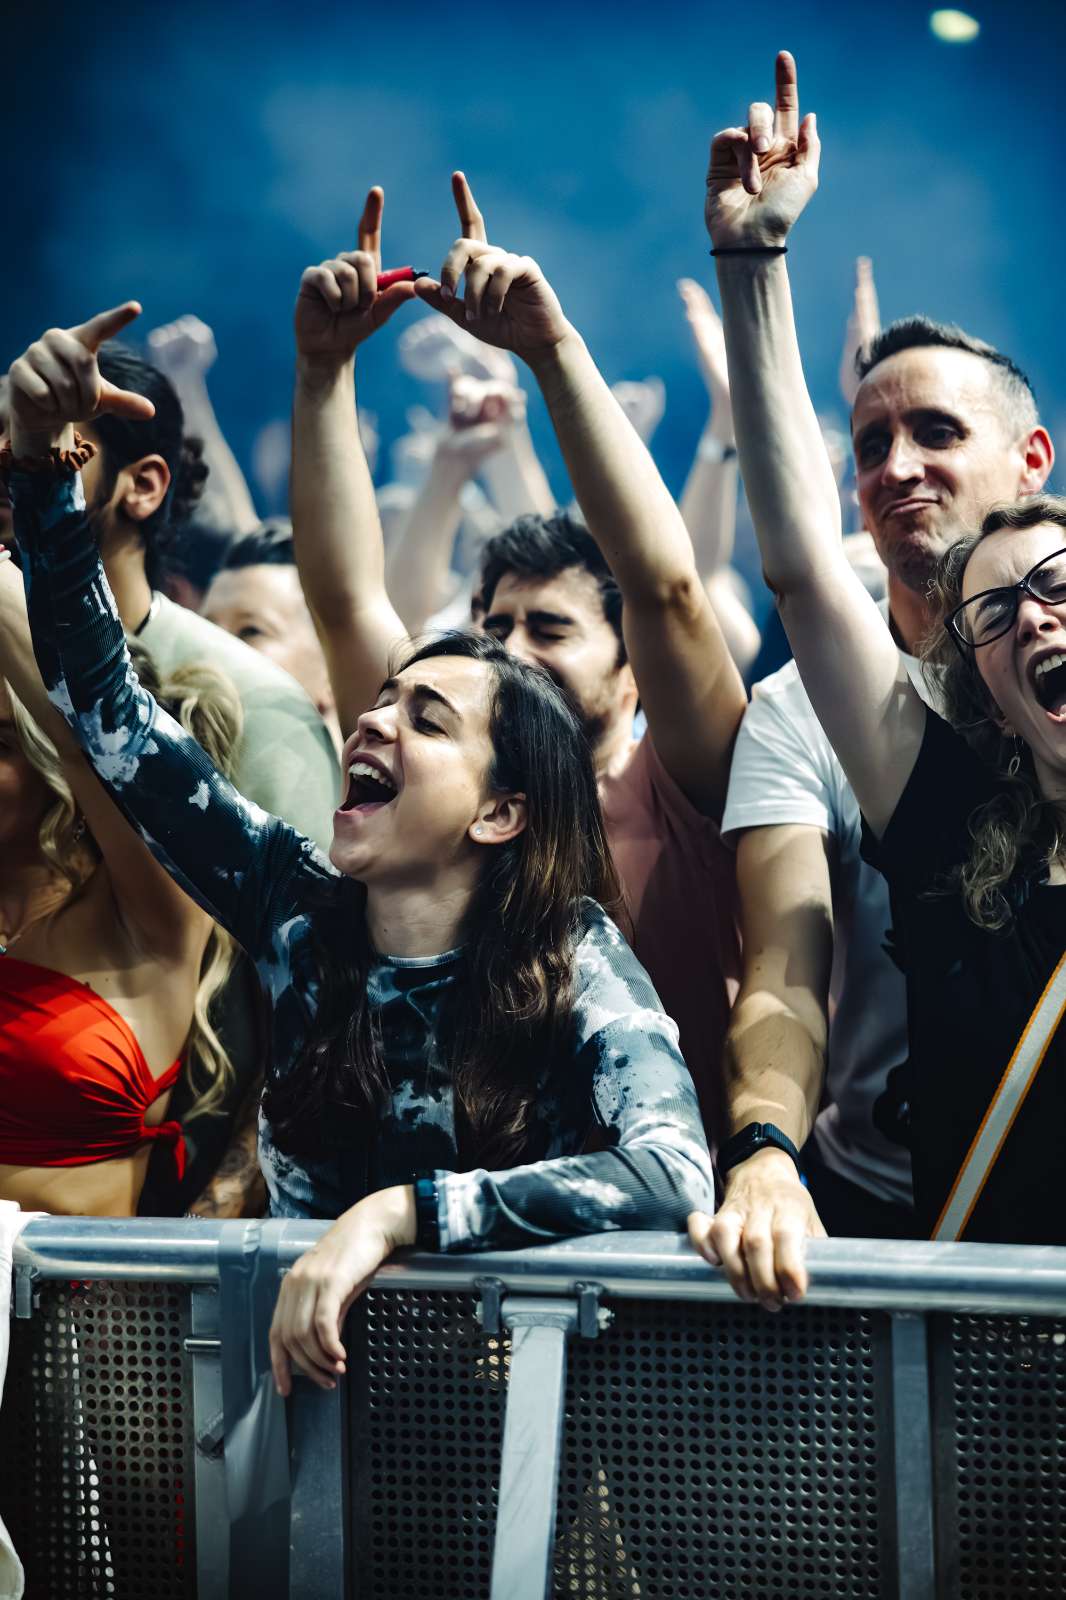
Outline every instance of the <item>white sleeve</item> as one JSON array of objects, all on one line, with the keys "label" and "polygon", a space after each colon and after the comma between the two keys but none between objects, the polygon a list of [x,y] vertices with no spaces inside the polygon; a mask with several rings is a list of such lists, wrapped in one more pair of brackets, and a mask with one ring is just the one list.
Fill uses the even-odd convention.
[{"label": "white sleeve", "polygon": [[756,685],[740,728],[734,752],[722,828],[723,839],[735,845],[737,833],[755,827],[785,824],[809,825],[833,834],[839,831],[840,788],[843,776],[792,663]]}]

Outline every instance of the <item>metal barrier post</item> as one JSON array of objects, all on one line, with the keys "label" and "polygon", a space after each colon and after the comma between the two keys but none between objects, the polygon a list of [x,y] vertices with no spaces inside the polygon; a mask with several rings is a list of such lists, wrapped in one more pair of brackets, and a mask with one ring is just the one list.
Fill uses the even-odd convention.
[{"label": "metal barrier post", "polygon": [[893,1433],[899,1589],[900,1600],[936,1600],[933,1511],[934,1488],[926,1323],[923,1315],[899,1311],[892,1316]]},{"label": "metal barrier post", "polygon": [[544,1600],[550,1595],[566,1372],[566,1341],[578,1326],[578,1305],[572,1300],[517,1298],[504,1301],[501,1321],[511,1332],[511,1351],[490,1600]]},{"label": "metal barrier post", "polygon": [[307,1379],[296,1377],[289,1412],[292,1484],[289,1536],[289,1600],[345,1600],[349,1592],[347,1429],[346,1382],[342,1379],[333,1391],[321,1391]]},{"label": "metal barrier post", "polygon": [[284,1403],[275,1391],[269,1362],[268,1333],[278,1289],[278,1251],[283,1223],[252,1221],[222,1223],[218,1238],[219,1312],[223,1393],[226,1500],[230,1524],[229,1600],[288,1600],[289,1459]]},{"label": "metal barrier post", "polygon": [[224,1424],[222,1395],[221,1342],[218,1333],[219,1295],[214,1285],[195,1285],[190,1288],[190,1335],[184,1341],[185,1353],[191,1357],[195,1450],[194,1463],[197,1588],[197,1600],[227,1600],[229,1572],[229,1524],[226,1510],[225,1469],[223,1455]]}]

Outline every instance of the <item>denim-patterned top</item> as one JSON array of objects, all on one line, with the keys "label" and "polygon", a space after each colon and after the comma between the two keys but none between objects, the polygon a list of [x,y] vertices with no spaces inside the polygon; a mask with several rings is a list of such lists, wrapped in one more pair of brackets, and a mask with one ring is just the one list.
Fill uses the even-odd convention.
[{"label": "denim-patterned top", "polygon": [[[393,1094],[368,1136],[350,1137],[340,1116],[330,1145],[313,1160],[281,1154],[261,1117],[261,1158],[275,1216],[334,1217],[366,1194],[432,1169],[438,1180],[441,1246],[447,1251],[519,1246],[611,1229],[683,1229],[688,1211],[714,1204],[710,1161],[691,1080],[678,1048],[676,1025],[663,1013],[651,983],[620,933],[598,904],[583,905],[568,1047],[544,1065],[531,1146],[541,1159],[503,1172],[459,1171],[451,1083],[436,1044],[441,997],[463,979],[462,951],[416,960],[380,957],[369,978]],[[299,1056],[314,1020],[318,987],[308,904],[325,886],[342,895],[351,881],[339,876],[311,841],[238,794],[195,742],[138,683],[87,518],[80,477],[12,473],[11,487],[35,649],[50,700],[74,731],[100,779],[167,870],[252,956],[272,1006],[272,1073],[285,1074]]]}]

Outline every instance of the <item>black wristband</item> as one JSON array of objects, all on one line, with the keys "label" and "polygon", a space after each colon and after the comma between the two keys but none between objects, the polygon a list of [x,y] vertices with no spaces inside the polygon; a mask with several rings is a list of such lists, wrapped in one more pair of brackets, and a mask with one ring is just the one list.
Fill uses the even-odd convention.
[{"label": "black wristband", "polygon": [[788,246],[749,246],[747,247],[728,247],[714,248],[709,253],[713,257],[721,255],[778,256],[788,253]]},{"label": "black wristband", "polygon": [[744,1127],[739,1133],[727,1140],[718,1152],[717,1163],[719,1175],[724,1177],[728,1171],[762,1149],[770,1147],[780,1149],[793,1160],[801,1177],[802,1170],[798,1148],[776,1125],[753,1122]]},{"label": "black wristband", "polygon": [[421,1249],[440,1252],[440,1236],[438,1202],[438,1187],[434,1177],[429,1175],[423,1175],[416,1178],[413,1185],[416,1216],[416,1246]]}]

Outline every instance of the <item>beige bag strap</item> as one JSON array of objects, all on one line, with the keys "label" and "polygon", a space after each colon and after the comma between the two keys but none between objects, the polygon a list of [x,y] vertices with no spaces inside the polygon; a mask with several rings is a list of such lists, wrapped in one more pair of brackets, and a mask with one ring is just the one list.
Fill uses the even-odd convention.
[{"label": "beige bag strap", "polygon": [[957,1240],[961,1238],[1018,1113],[1034,1081],[1066,1008],[1066,956],[1064,952],[1026,1025],[966,1156],[932,1234],[934,1240]]}]

